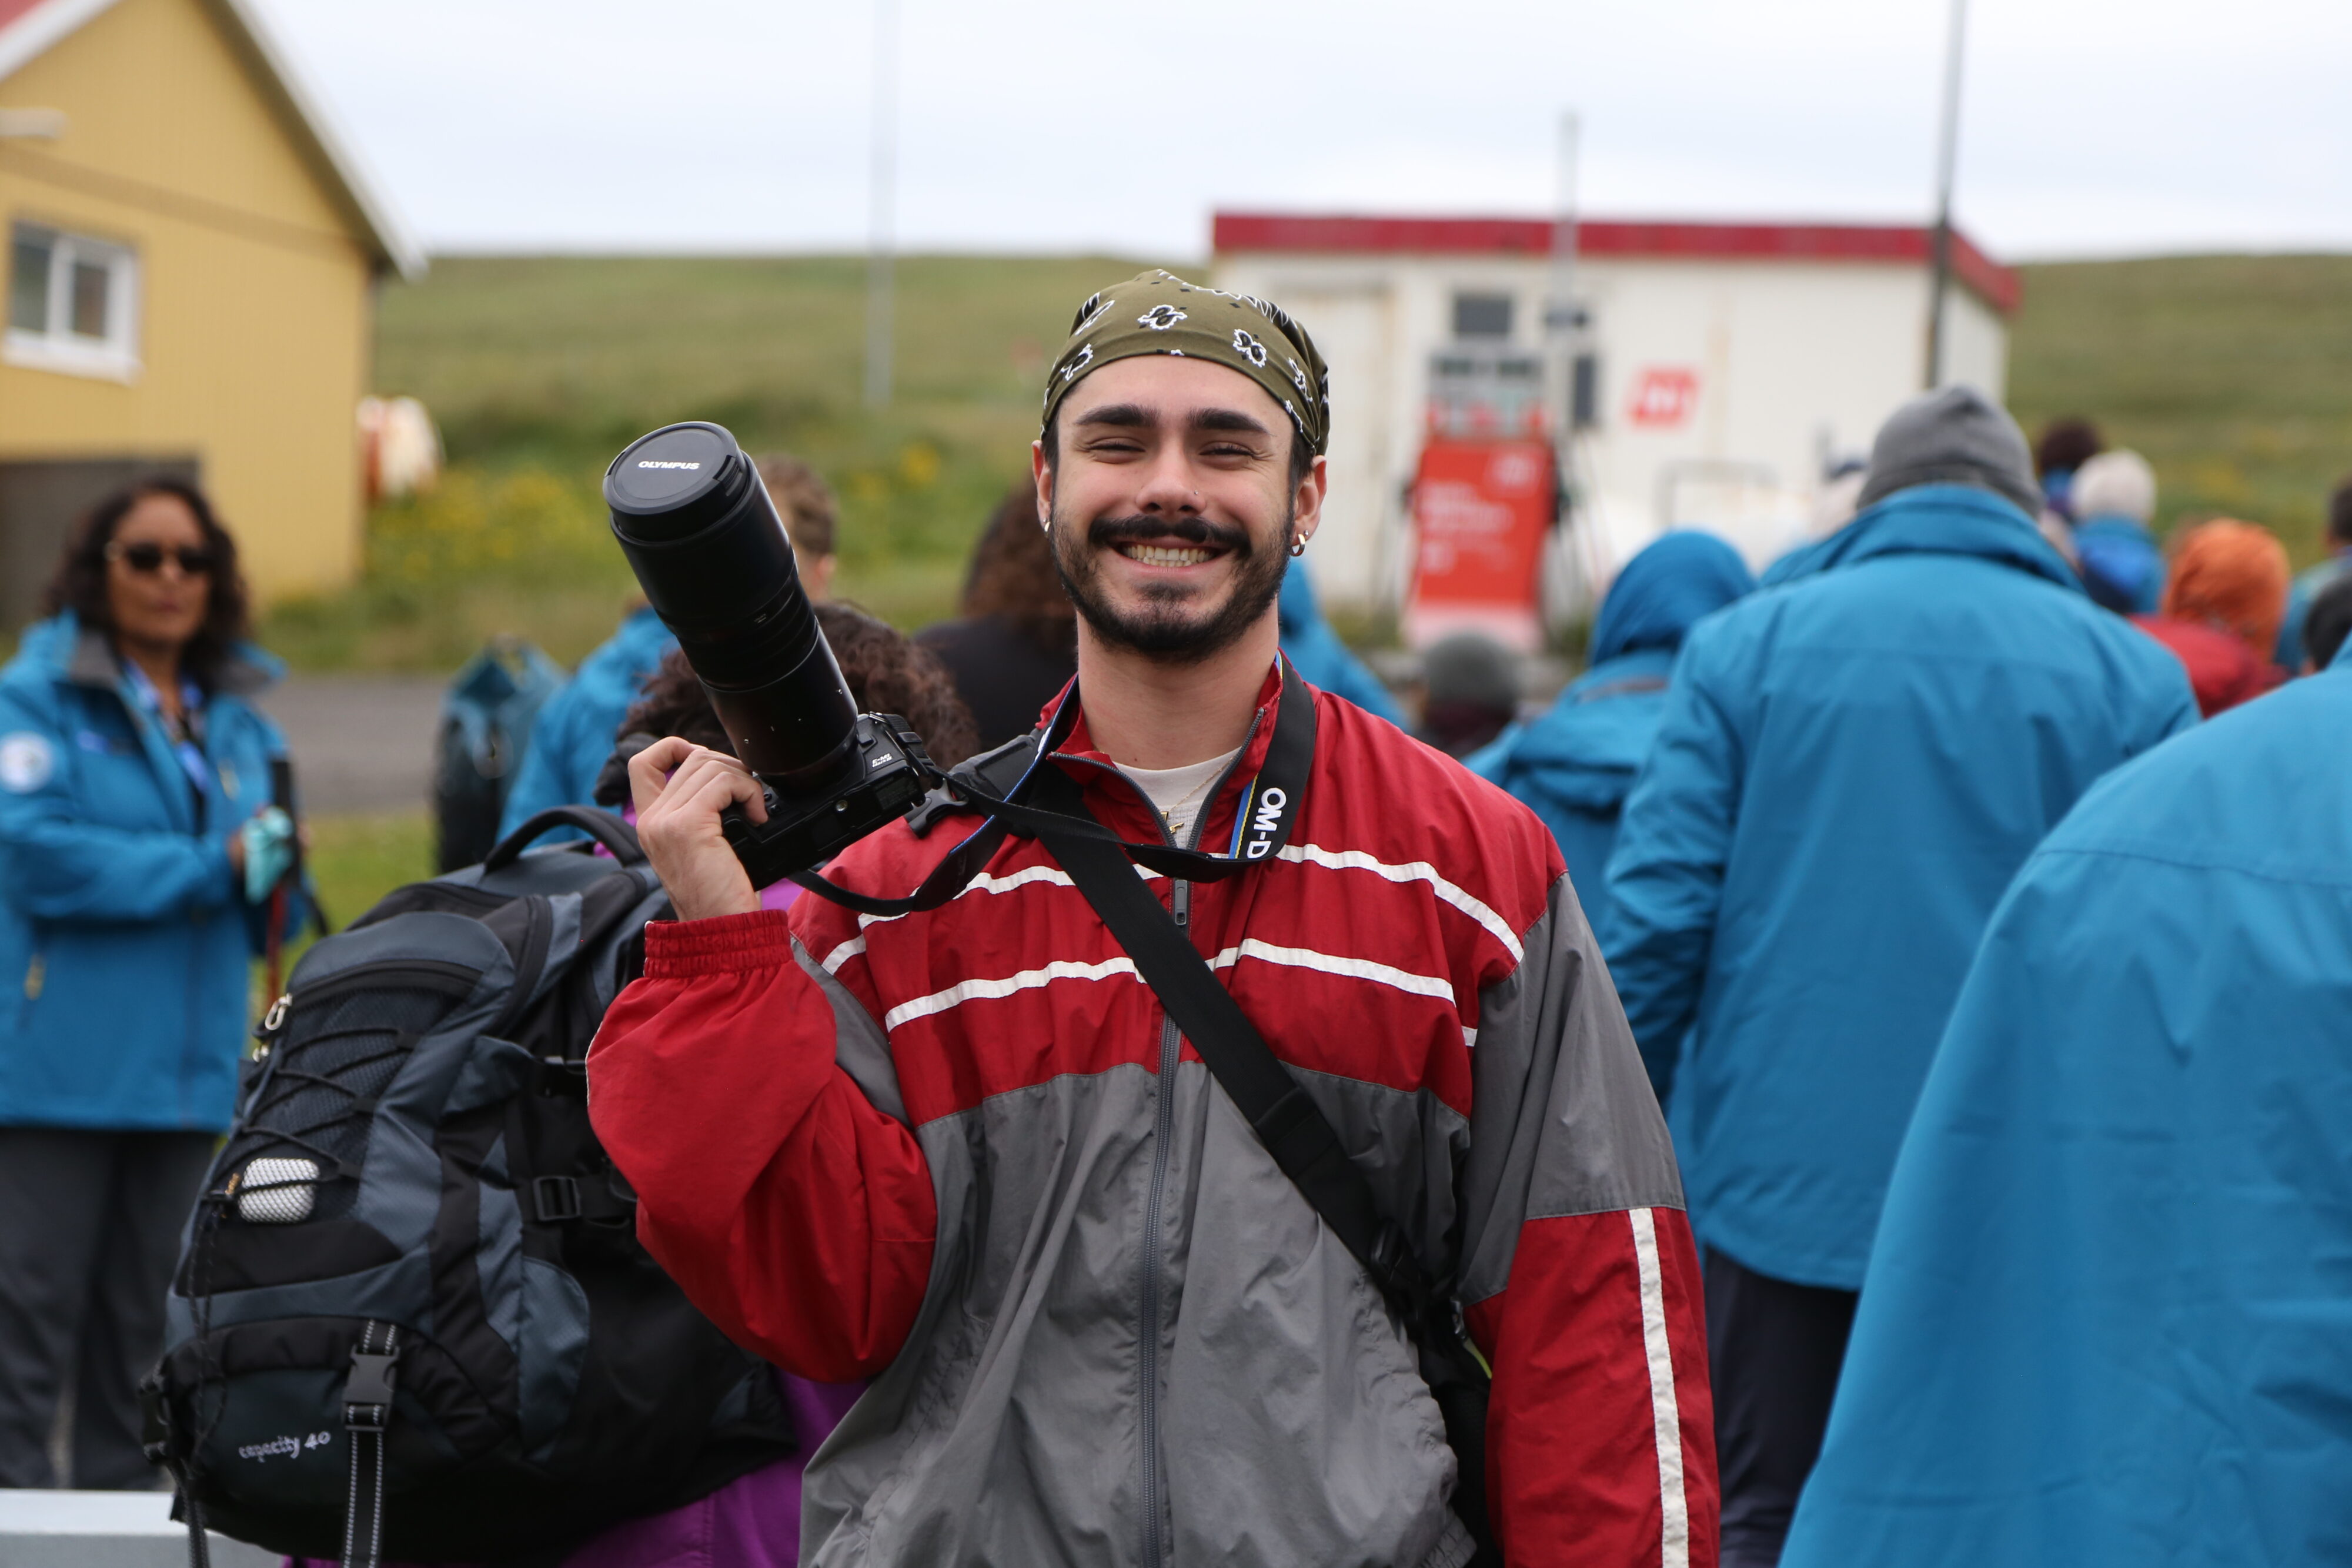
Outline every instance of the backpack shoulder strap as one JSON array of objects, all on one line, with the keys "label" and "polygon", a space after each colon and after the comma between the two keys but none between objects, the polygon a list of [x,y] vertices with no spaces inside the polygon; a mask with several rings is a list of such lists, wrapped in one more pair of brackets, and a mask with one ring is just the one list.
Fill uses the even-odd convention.
[{"label": "backpack shoulder strap", "polygon": [[485,873],[495,872],[515,860],[540,836],[561,826],[576,829],[591,835],[625,866],[643,862],[646,859],[634,829],[615,812],[593,807],[562,805],[538,812],[491,849],[482,862]]}]

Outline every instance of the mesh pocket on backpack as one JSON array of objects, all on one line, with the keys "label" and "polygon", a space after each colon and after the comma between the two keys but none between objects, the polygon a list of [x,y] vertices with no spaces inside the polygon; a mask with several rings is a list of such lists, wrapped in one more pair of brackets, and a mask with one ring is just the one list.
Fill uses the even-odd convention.
[{"label": "mesh pocket on backpack", "polygon": [[459,974],[358,971],[341,977],[293,999],[284,1034],[273,1048],[275,1061],[244,1117],[227,1166],[239,1175],[260,1176],[259,1160],[307,1156],[327,1172],[302,1218],[333,1218],[349,1212],[357,1194],[357,1174],[364,1164],[375,1103],[390,1085],[419,1040],[431,1032],[471,988],[471,979]]}]

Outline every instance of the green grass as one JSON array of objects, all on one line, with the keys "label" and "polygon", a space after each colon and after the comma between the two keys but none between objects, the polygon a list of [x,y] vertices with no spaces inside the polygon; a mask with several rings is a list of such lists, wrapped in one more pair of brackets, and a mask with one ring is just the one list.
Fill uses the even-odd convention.
[{"label": "green grass", "polygon": [[1087,293],[1140,269],[1131,259],[913,257],[898,267],[896,396],[883,411],[863,405],[865,268],[857,258],[460,258],[439,261],[421,283],[388,286],[379,305],[378,390],[421,397],[442,427],[451,469],[433,495],[378,508],[370,521],[365,580],[350,591],[273,606],[264,634],[299,668],[451,669],[494,632],[519,632],[568,664],[606,635],[633,582],[607,533],[597,486],[606,462],[628,439],[666,423],[696,417],[725,423],[751,451],[789,450],[811,461],[841,497],[839,592],[908,627],[950,613],[963,556],[1003,492],[1025,473],[1044,368]]},{"label": "green grass", "polygon": [[422,808],[393,812],[324,816],[310,820],[310,867],[322,904],[340,927],[364,912],[394,888],[433,875],[433,832],[428,816]]},{"label": "green grass", "polygon": [[[865,267],[856,257],[659,258],[445,258],[418,284],[387,286],[379,309],[378,389],[423,397],[442,426],[452,467],[433,495],[378,508],[370,521],[365,580],[349,591],[273,606],[263,636],[300,669],[451,670],[494,632],[519,632],[569,664],[607,635],[634,584],[606,533],[597,482],[611,455],[637,434],[678,418],[719,419],[754,450],[790,449],[812,462],[842,497],[840,592],[908,628],[950,613],[963,556],[996,499],[1024,470],[1043,371],[1080,298],[1142,265],[1115,258],[908,257],[898,266],[897,399],[882,412],[862,405]],[[2153,461],[2163,485],[2163,518],[2222,512],[2271,525],[2303,562],[2317,557],[2323,497],[2352,455],[2352,256],[2192,258],[2031,266],[2011,341],[2010,402],[2029,430],[2055,414],[2084,413]]]},{"label": "green grass", "polygon": [[2282,535],[2299,565],[2319,557],[2326,493],[2352,465],[2352,256],[2192,257],[2026,267],[2024,307],[2012,329],[2010,405],[2031,433],[2051,416],[2084,413],[2097,422],[2110,444],[2135,447],[2155,465],[2160,483],[2160,521],[2219,513],[2264,524]]},{"label": "green grass", "polygon": [[[340,930],[394,888],[434,875],[432,827],[425,811],[417,809],[396,812],[318,816],[310,820],[309,866],[322,905]],[[254,1016],[257,1019],[270,1002],[264,962],[253,964],[252,985]],[[280,957],[287,972],[316,937],[308,932]]]}]

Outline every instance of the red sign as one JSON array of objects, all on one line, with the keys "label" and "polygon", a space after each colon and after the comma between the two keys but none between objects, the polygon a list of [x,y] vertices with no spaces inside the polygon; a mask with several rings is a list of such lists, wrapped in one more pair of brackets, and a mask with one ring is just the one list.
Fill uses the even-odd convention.
[{"label": "red sign", "polygon": [[1679,367],[1654,367],[1643,370],[1636,380],[1628,412],[1630,422],[1637,426],[1665,428],[1680,426],[1689,418],[1698,397],[1698,376],[1695,370]]},{"label": "red sign", "polygon": [[1417,647],[1460,630],[1478,630],[1515,648],[1529,651],[1540,645],[1539,577],[1543,542],[1555,519],[1553,457],[1549,443],[1539,441],[1433,441],[1423,449],[1412,494],[1417,546],[1405,632]]}]

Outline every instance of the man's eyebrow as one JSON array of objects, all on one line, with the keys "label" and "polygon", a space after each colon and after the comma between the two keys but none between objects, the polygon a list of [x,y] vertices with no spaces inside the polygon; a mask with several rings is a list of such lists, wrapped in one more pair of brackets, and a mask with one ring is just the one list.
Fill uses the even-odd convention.
[{"label": "man's eyebrow", "polygon": [[[1081,426],[1104,426],[1122,428],[1150,428],[1160,423],[1157,413],[1138,403],[1120,403],[1102,406],[1077,415],[1073,423]],[[1234,409],[1209,408],[1193,413],[1187,423],[1192,432],[1234,432],[1270,437],[1272,433],[1265,423],[1245,412]]]},{"label": "man's eyebrow", "polygon": [[1151,413],[1138,404],[1125,403],[1102,406],[1080,414],[1074,423],[1080,425],[1102,425],[1120,427],[1148,427],[1157,423]]},{"label": "man's eyebrow", "polygon": [[1189,423],[1194,432],[1212,431],[1242,432],[1270,437],[1272,433],[1264,423],[1243,411],[1228,409],[1207,409],[1194,413]]}]

